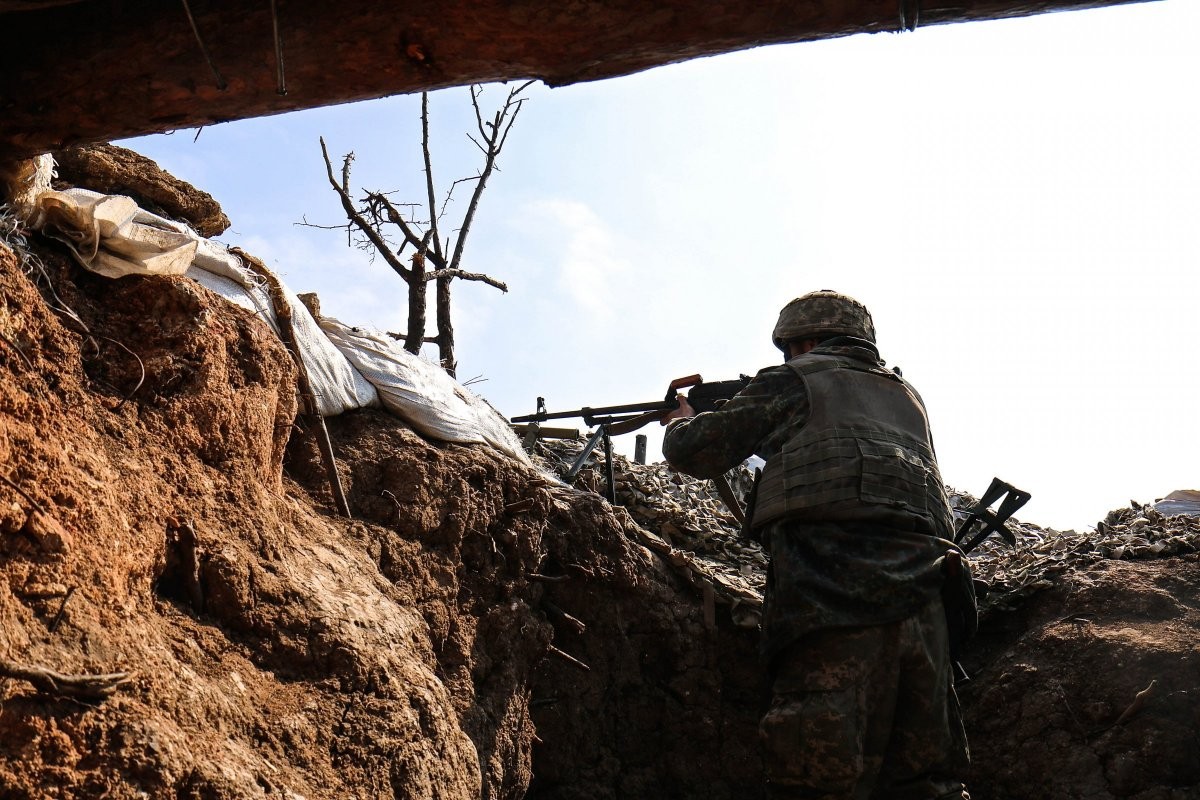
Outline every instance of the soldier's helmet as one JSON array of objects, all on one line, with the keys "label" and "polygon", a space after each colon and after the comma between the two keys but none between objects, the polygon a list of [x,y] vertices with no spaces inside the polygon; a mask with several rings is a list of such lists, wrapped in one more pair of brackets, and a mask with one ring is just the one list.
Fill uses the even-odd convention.
[{"label": "soldier's helmet", "polygon": [[772,335],[773,342],[777,348],[786,352],[786,342],[807,338],[840,335],[852,336],[875,342],[875,330],[872,318],[866,307],[851,297],[831,290],[821,290],[809,293],[790,302],[782,309]]}]

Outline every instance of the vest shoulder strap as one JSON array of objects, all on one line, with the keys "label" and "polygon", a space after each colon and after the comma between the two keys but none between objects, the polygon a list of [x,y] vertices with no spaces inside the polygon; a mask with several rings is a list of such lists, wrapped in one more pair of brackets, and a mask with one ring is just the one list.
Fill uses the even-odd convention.
[{"label": "vest shoulder strap", "polygon": [[801,378],[813,374],[832,369],[846,369],[878,375],[901,383],[905,383],[904,379],[892,371],[875,365],[867,364],[856,359],[838,356],[811,353],[799,356],[786,362],[785,365]]}]

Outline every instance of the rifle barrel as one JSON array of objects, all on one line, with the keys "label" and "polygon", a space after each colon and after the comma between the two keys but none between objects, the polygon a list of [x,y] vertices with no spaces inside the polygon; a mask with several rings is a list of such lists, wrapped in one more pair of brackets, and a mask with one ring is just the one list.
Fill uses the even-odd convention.
[{"label": "rifle barrel", "polygon": [[571,411],[548,413],[540,413],[510,418],[512,423],[537,422],[554,419],[560,419],[574,417],[592,417],[606,415],[626,413],[641,413],[660,410],[666,411],[674,408],[676,404],[663,401],[600,407],[585,407]]}]

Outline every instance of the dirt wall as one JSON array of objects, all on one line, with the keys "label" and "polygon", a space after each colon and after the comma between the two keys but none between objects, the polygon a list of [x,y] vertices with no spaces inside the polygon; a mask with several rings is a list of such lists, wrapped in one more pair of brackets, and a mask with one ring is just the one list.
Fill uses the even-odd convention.
[{"label": "dirt wall", "polygon": [[[50,246],[23,252],[0,247],[0,451],[14,487],[0,486],[0,652],[13,663],[69,673],[130,673],[132,680],[106,699],[71,699],[14,677],[0,683],[0,795],[7,797],[305,797],[472,798],[665,796],[741,796],[734,786],[754,775],[752,695],[756,692],[753,637],[722,618],[707,623],[696,594],[635,541],[631,520],[591,494],[557,486],[540,473],[479,448],[428,443],[391,415],[369,410],[328,420],[355,520],[335,517],[312,434],[297,417],[292,361],[264,324],[184,278],[100,278],[81,271]],[[40,508],[64,534],[58,546],[38,535],[29,521]]]}]

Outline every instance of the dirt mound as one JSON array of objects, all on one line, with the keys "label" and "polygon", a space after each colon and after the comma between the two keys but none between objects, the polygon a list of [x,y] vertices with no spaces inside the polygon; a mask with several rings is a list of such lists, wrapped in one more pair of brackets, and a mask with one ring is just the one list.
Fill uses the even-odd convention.
[{"label": "dirt mound", "polygon": [[985,615],[979,638],[965,665],[975,678],[961,690],[975,766],[974,796],[1004,800],[1023,798],[1136,798],[1140,800],[1181,800],[1200,797],[1200,764],[1195,746],[1200,739],[1200,654],[1195,633],[1200,626],[1200,559],[1190,556],[1150,562],[1100,561],[1073,572],[1019,606]]},{"label": "dirt mound", "polygon": [[69,148],[55,153],[58,179],[56,187],[82,187],[104,194],[131,196],[143,208],[158,215],[187,222],[201,235],[207,237],[218,236],[230,227],[230,221],[213,196],[161,170],[154,161],[128,149],[109,144],[93,144]]},{"label": "dirt mound", "polygon": [[[287,354],[263,323],[185,278],[104,279],[82,272],[49,246],[0,249],[0,449],[11,485],[0,487],[0,649],[9,664],[80,674],[130,672],[134,679],[107,700],[69,698],[14,677],[0,685],[0,795],[7,797],[463,797],[694,795],[711,782],[720,798],[754,774],[753,634],[705,617],[694,591],[637,542],[633,522],[592,494],[569,489],[486,449],[429,443],[389,415],[367,410],[328,421],[356,520],[335,517],[312,436],[296,427],[295,378]],[[49,542],[32,521],[38,509],[62,528],[61,543]]]}]

